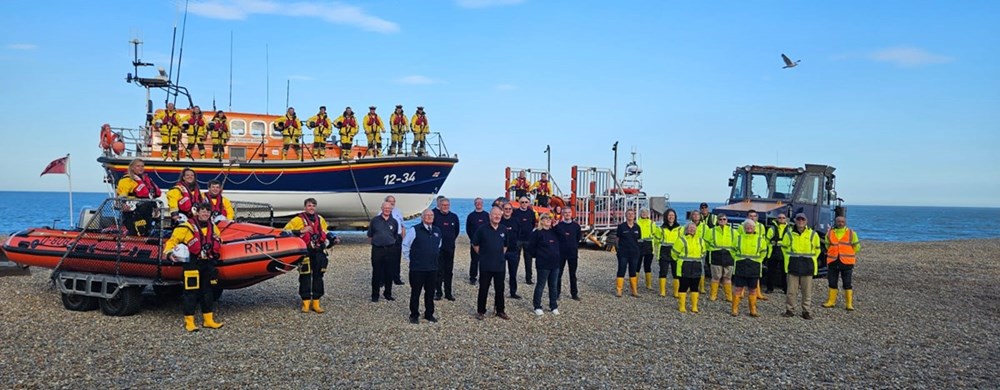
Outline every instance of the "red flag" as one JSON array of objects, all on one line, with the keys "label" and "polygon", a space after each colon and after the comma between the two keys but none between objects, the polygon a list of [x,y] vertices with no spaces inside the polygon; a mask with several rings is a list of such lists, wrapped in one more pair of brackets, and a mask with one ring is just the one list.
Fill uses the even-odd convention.
[{"label": "red flag", "polygon": [[69,156],[59,158],[50,162],[40,175],[41,176],[47,174],[67,174],[67,165]]}]

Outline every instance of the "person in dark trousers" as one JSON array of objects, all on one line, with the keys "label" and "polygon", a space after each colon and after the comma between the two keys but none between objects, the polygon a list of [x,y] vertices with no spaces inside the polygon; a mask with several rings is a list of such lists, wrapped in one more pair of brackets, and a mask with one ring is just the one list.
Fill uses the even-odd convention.
[{"label": "person in dark trousers", "polygon": [[616,283],[616,296],[621,297],[624,284],[624,279],[627,269],[631,290],[631,296],[638,297],[638,288],[637,271],[640,254],[639,243],[641,236],[641,230],[639,226],[636,222],[636,211],[631,209],[626,212],[626,221],[618,225],[616,232],[618,242],[616,248],[618,264]]},{"label": "person in dark trousers", "polygon": [[409,276],[411,288],[409,321],[414,324],[419,324],[419,305],[421,290],[424,294],[424,302],[425,310],[424,319],[433,323],[438,322],[434,315],[434,300],[432,295],[433,287],[436,282],[443,236],[441,231],[435,224],[435,213],[428,209],[421,213],[421,223],[411,228],[410,233],[402,244],[403,257],[410,261]]},{"label": "person in dark trousers", "polygon": [[553,315],[559,315],[558,304],[558,293],[557,288],[560,257],[559,246],[559,237],[551,228],[552,221],[550,215],[546,213],[541,215],[539,222],[539,228],[533,231],[529,239],[528,247],[536,261],[535,263],[539,281],[535,286],[533,297],[534,313],[538,316],[543,315],[541,300],[545,286],[548,285],[549,293],[549,307]]},{"label": "person in dark trousers", "polygon": [[[164,252],[173,262],[182,262],[183,272],[183,289],[182,298],[185,323],[185,329],[189,332],[198,331],[194,318],[195,311],[200,304],[203,315],[205,328],[217,329],[224,325],[214,321],[213,312],[215,301],[214,289],[217,285],[218,273],[216,265],[221,255],[221,232],[210,219],[211,215],[211,207],[201,203],[197,208],[196,217],[174,228],[171,236],[164,245]],[[174,252],[175,248],[183,244],[185,250]]]},{"label": "person in dark trousers", "polygon": [[559,249],[560,257],[560,261],[559,272],[556,285],[557,297],[561,297],[561,285],[562,277],[566,270],[567,264],[569,269],[570,292],[573,300],[580,300],[579,292],[577,282],[578,254],[578,249],[579,243],[582,239],[581,226],[573,220],[571,207],[564,207],[561,212],[562,220],[553,227],[553,229],[559,238],[560,245]]},{"label": "person in dark trousers", "polygon": [[394,247],[393,255],[390,262],[390,268],[391,276],[395,285],[403,285],[404,283],[401,279],[401,271],[402,241],[406,235],[406,230],[403,217],[400,211],[395,207],[396,199],[393,195],[388,195],[384,200],[392,205],[392,216],[397,222],[399,229],[397,236],[397,241]]},{"label": "person in dark trousers", "polygon": [[783,244],[784,238],[790,230],[791,226],[785,214],[781,213],[772,221],[767,233],[767,238],[770,242],[771,248],[770,254],[766,261],[766,267],[767,273],[765,276],[766,293],[772,293],[775,288],[779,288],[787,294],[786,275],[784,269],[784,255],[786,249]]},{"label": "person in dark trousers", "polygon": [[386,300],[393,301],[392,290],[393,283],[392,264],[395,253],[395,248],[397,244],[401,245],[398,232],[402,229],[392,215],[393,205],[387,201],[381,205],[382,213],[371,220],[367,234],[372,246],[371,258],[372,270],[372,277],[371,281],[372,293],[371,298],[372,302],[378,302],[380,289],[384,288],[383,295]]},{"label": "person in dark trousers", "polygon": [[506,246],[505,258],[508,273],[510,298],[515,299],[522,299],[517,293],[518,288],[517,279],[517,273],[519,265],[519,246],[518,242],[519,232],[519,225],[516,220],[512,215],[514,209],[512,204],[508,202],[501,205],[503,212],[500,223],[505,232]]},{"label": "person in dark trousers", "polygon": [[513,213],[513,218],[518,222],[518,249],[524,260],[525,274],[525,280],[528,285],[533,284],[532,275],[532,258],[530,252],[525,249],[529,239],[530,233],[535,227],[537,223],[536,215],[527,197],[521,197],[519,200],[519,207]]},{"label": "person in dark trousers", "polygon": [[502,210],[494,207],[490,212],[490,224],[484,226],[475,233],[472,240],[473,247],[480,257],[480,272],[476,319],[481,320],[485,318],[487,297],[491,283],[493,284],[496,316],[505,320],[509,320],[509,316],[505,312],[503,288],[504,266],[504,253],[506,249],[506,234],[500,224]]},{"label": "person in dark trousers", "polygon": [[450,200],[445,197],[439,197],[437,201],[437,207],[433,211],[434,215],[433,222],[434,226],[438,227],[440,231],[442,241],[441,246],[437,279],[435,283],[435,294],[434,299],[439,300],[443,297],[450,301],[455,301],[452,288],[455,250],[455,242],[460,232],[459,219],[455,213],[450,212]]},{"label": "person in dark trousers", "polygon": [[327,247],[339,242],[339,238],[333,238],[329,243],[327,238],[328,226],[324,218],[316,212],[317,201],[313,198],[309,198],[304,201],[304,211],[293,218],[284,226],[284,230],[297,235],[305,241],[308,250],[308,254],[299,269],[299,294],[303,302],[302,312],[307,313],[311,310],[317,313],[324,313],[325,311],[320,305],[320,299],[325,292],[323,277],[327,270],[328,264],[328,258],[325,251]]},{"label": "person in dark trousers", "polygon": [[[467,216],[465,228],[468,238],[471,240],[476,231],[481,227],[489,223],[489,213],[483,209],[484,203],[483,198],[476,198],[474,203],[476,209]],[[470,255],[469,283],[473,285],[477,282],[479,263],[479,256],[470,245],[469,251]]]}]

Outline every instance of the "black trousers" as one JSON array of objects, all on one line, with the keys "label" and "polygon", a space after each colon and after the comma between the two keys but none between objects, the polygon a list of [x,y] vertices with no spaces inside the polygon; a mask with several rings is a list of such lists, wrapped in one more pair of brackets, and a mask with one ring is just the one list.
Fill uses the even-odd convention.
[{"label": "black trousers", "polygon": [[636,275],[640,255],[637,253],[628,253],[619,251],[617,254],[618,265],[617,270],[617,277],[626,277],[626,270],[628,277],[635,277]]},{"label": "black trousers", "polygon": [[325,289],[323,278],[328,265],[328,258],[326,254],[323,250],[309,250],[308,255],[308,263],[304,262],[300,268],[299,277],[299,292],[300,296],[303,300],[318,299],[324,295]]},{"label": "black trousers", "polygon": [[829,285],[828,283],[829,288],[834,290],[838,288],[838,278],[843,281],[843,290],[849,290],[853,289],[852,282],[852,278],[854,265],[846,265],[838,260],[829,264],[827,274]]},{"label": "black trousers", "polygon": [[549,203],[549,197],[548,195],[538,194],[536,197],[536,202],[538,206],[543,207],[548,207]]},{"label": "black trousers", "polygon": [[214,308],[215,298],[214,289],[217,285],[217,276],[218,274],[213,261],[194,260],[183,265],[184,275],[183,281],[184,288],[182,295],[182,300],[183,312],[185,316],[194,315],[200,303],[202,313],[212,313]]},{"label": "black trousers", "polygon": [[419,303],[422,290],[424,295],[425,318],[433,317],[434,311],[433,287],[437,272],[435,271],[410,271],[408,276],[411,288],[410,303],[410,316],[414,318],[419,317]]},{"label": "black trousers", "polygon": [[558,282],[556,286],[557,295],[561,296],[562,277],[566,270],[567,264],[569,268],[569,275],[571,296],[576,298],[579,294],[577,281],[578,257],[563,257],[561,260],[561,264],[557,280]]},{"label": "black trousers", "polygon": [[517,241],[518,251],[524,259],[525,273],[526,281],[531,281],[532,277],[532,262],[533,258],[527,247],[528,245],[528,241]]},{"label": "black trousers", "polygon": [[517,282],[517,273],[519,265],[519,260],[517,255],[517,251],[508,251],[505,256],[509,278],[509,289],[511,295],[516,295],[518,287]]},{"label": "black trousers", "polygon": [[675,263],[671,256],[672,246],[660,246],[659,271],[658,278],[663,278],[674,277],[675,273],[673,272]]},{"label": "black trousers", "polygon": [[787,290],[786,274],[784,270],[784,259],[782,249],[776,248],[772,252],[771,256],[766,260],[767,272],[763,280],[766,288],[772,290],[776,288]]},{"label": "black trousers", "polygon": [[394,253],[390,263],[391,265],[391,281],[401,281],[401,266],[402,248],[402,244],[401,239],[397,239],[397,242],[393,245]]},{"label": "black trousers", "polygon": [[505,313],[504,298],[504,291],[503,284],[504,274],[502,271],[498,272],[486,271],[481,270],[479,280],[479,287],[477,301],[477,313],[482,314],[486,314],[486,304],[491,284],[493,285],[494,289],[495,310],[497,314]]},{"label": "black trousers", "polygon": [[372,288],[372,298],[378,298],[380,290],[384,286],[384,297],[392,297],[393,276],[392,273],[392,263],[396,248],[392,245],[384,247],[373,246],[371,258],[372,272],[371,284]]},{"label": "black trousers", "polygon": [[682,293],[692,292],[695,293],[699,291],[700,278],[692,278],[681,277],[679,280],[679,292]]},{"label": "black trousers", "polygon": [[452,288],[455,248],[447,249],[442,247],[439,252],[438,263],[438,271],[437,271],[435,284],[437,293],[441,293],[443,288],[444,296],[452,296]]},{"label": "black trousers", "polygon": [[653,247],[652,242],[648,241],[639,241],[640,251],[640,258],[639,269],[646,273],[652,273],[652,262],[654,258]]},{"label": "black trousers", "polygon": [[479,269],[479,256],[477,252],[470,246],[469,252],[470,250],[470,265],[469,276],[470,280],[476,279],[478,275]]}]

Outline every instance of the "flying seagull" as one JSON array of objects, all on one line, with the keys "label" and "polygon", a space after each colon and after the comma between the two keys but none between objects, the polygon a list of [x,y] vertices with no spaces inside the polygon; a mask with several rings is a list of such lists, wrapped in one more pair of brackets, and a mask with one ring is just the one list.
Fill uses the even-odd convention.
[{"label": "flying seagull", "polygon": [[785,54],[781,54],[781,56],[785,64],[785,65],[782,69],[792,68],[798,65],[798,63],[802,60],[791,61]]}]

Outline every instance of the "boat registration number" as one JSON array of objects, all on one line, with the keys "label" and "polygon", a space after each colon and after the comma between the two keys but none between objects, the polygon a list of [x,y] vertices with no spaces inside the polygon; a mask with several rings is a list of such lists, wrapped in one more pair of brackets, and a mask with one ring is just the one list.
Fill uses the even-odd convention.
[{"label": "boat registration number", "polygon": [[414,182],[416,179],[416,172],[406,173],[405,172],[398,176],[395,174],[388,174],[384,176],[384,181],[385,185],[390,185],[401,184],[410,182]]}]

